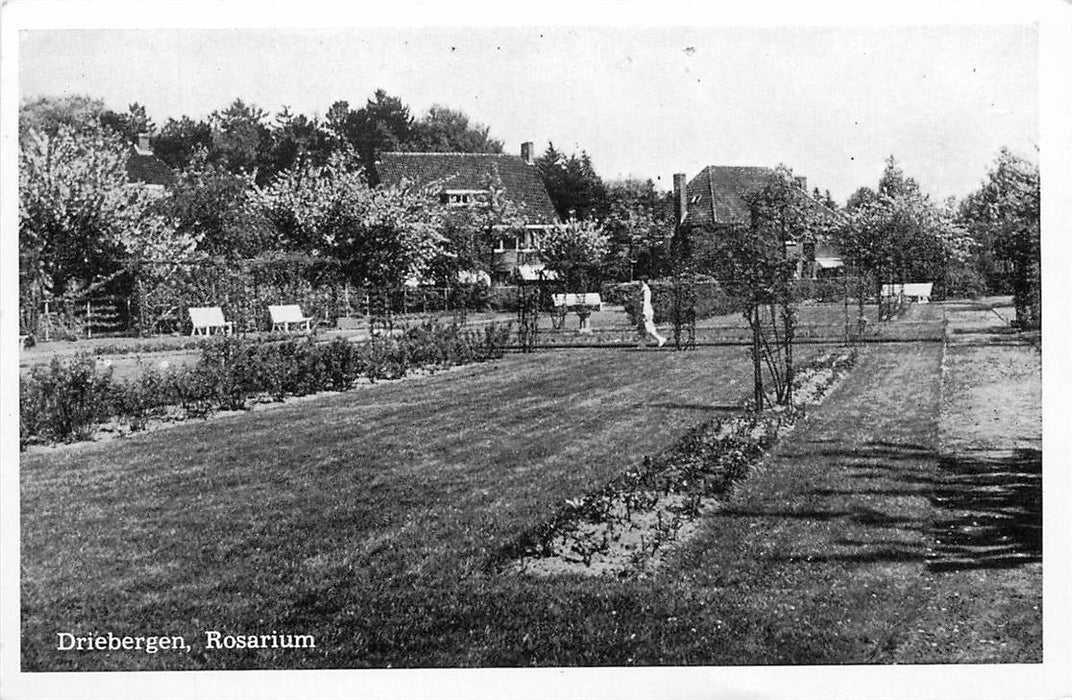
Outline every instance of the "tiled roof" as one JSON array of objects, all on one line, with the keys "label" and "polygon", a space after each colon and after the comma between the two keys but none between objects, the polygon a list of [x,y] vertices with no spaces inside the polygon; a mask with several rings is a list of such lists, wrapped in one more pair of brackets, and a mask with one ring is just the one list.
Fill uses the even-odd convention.
[{"label": "tiled roof", "polygon": [[750,192],[760,190],[774,172],[772,168],[744,166],[708,166],[687,184],[688,209],[687,224],[698,225],[713,223],[747,223],[749,219],[749,209],[744,197]]},{"label": "tiled roof", "polygon": [[127,170],[129,182],[139,182],[144,184],[169,186],[174,183],[175,176],[171,169],[161,160],[154,155],[141,152],[136,148],[132,148],[127,161]]},{"label": "tiled roof", "polygon": [[552,202],[535,168],[517,156],[502,154],[382,152],[375,167],[381,183],[396,185],[404,179],[419,186],[435,182],[441,183],[444,189],[475,190],[485,189],[488,175],[497,170],[507,198],[521,209],[527,224],[550,224],[558,221]]},{"label": "tiled roof", "polygon": [[[772,168],[749,166],[708,166],[687,184],[688,214],[685,223],[690,225],[717,224],[748,224],[750,217],[749,208],[745,198],[748,194],[762,189],[775,172]],[[814,210],[822,216],[838,217],[836,213],[805,193],[804,201],[812,205]]]}]

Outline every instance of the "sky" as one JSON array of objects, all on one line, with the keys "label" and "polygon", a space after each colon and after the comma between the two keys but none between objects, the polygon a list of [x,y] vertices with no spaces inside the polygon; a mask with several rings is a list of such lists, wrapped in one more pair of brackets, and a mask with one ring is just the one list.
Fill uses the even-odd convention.
[{"label": "sky", "polygon": [[284,105],[309,116],[323,115],[335,100],[346,100],[356,109],[380,87],[401,98],[417,117],[435,103],[462,110],[516,153],[522,141],[534,141],[540,152],[551,142],[566,152],[586,150],[605,180],[628,176],[652,179],[667,190],[676,171],[694,177],[705,165],[787,165],[841,202],[860,186],[875,186],[887,156],[893,154],[934,198],[960,197],[977,188],[1002,145],[1037,161],[1039,109],[1038,36],[1034,25],[977,25],[757,27],[561,26],[298,29],[256,28],[247,29],[29,30],[20,31],[19,96],[89,94],[117,111],[140,102],[158,125],[183,114],[199,118],[239,97],[274,113]]}]

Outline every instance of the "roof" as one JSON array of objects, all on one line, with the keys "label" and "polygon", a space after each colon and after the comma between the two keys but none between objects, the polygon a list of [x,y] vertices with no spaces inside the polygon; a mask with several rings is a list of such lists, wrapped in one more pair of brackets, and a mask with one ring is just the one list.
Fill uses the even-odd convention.
[{"label": "roof", "polygon": [[[763,188],[775,172],[773,168],[750,166],[708,166],[687,184],[688,214],[684,223],[695,226],[709,224],[747,224],[750,219],[750,210],[745,198],[749,194]],[[813,206],[813,212],[837,218],[837,213],[807,195],[806,190],[802,190],[805,194],[804,201]]]},{"label": "roof", "polygon": [[747,223],[749,219],[749,207],[743,198],[749,193],[761,189],[774,172],[772,168],[747,166],[707,166],[687,184],[688,212],[686,223],[693,225],[699,225],[713,223],[724,223],[728,224]]},{"label": "roof", "polygon": [[559,221],[548,193],[535,167],[528,164],[518,156],[502,154],[382,152],[375,167],[380,182],[391,185],[399,184],[403,179],[418,186],[439,182],[445,190],[485,190],[489,174],[497,170],[507,198],[522,209],[522,214],[527,224],[551,224]]},{"label": "roof", "polygon": [[150,185],[171,186],[174,182],[175,176],[171,169],[161,160],[151,153],[147,153],[136,147],[132,147],[127,163],[128,180],[133,183],[138,182]]}]

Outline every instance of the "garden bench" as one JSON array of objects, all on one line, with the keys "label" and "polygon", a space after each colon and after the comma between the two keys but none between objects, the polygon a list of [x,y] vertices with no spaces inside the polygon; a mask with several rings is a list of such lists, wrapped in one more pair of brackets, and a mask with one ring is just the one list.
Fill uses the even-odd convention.
[{"label": "garden bench", "polygon": [[280,329],[289,332],[291,325],[304,326],[304,331],[311,331],[311,325],[312,317],[304,317],[300,305],[269,305],[269,310],[273,325],[272,331],[275,331]]},{"label": "garden bench", "polygon": [[904,295],[920,303],[928,303],[932,292],[933,283],[908,283],[904,285]]},{"label": "garden bench", "polygon": [[[602,301],[599,293],[566,293],[564,294],[553,294],[552,302],[559,318],[564,320],[565,314],[574,310],[579,316],[579,331],[583,333],[590,333],[589,318],[592,312],[602,310]],[[556,328],[562,326],[560,321]]]},{"label": "garden bench", "polygon": [[933,290],[933,283],[903,283],[899,284],[882,284],[882,297],[901,296],[907,297],[919,303],[928,303]]},{"label": "garden bench", "polygon": [[188,309],[192,325],[191,336],[198,335],[211,335],[213,329],[222,329],[225,334],[231,334],[233,330],[233,323],[224,319],[221,307],[192,307]]},{"label": "garden bench", "polygon": [[602,310],[602,301],[599,293],[566,293],[566,294],[553,294],[553,304],[556,308],[563,307],[567,310],[589,309],[591,311],[595,311]]}]

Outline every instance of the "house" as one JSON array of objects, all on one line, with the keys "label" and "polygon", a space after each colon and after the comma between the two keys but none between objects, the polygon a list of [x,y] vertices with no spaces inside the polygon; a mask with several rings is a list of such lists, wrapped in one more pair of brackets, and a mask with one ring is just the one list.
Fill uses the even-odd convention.
[{"label": "house", "polygon": [[[686,181],[687,175],[679,173],[674,175],[673,201],[679,227],[695,236],[717,235],[720,229],[749,225],[750,213],[746,196],[763,188],[775,171],[771,168],[748,166],[707,166],[690,181]],[[797,277],[814,278],[842,267],[843,263],[838,252],[828,240],[789,241],[786,246],[786,255],[798,259]],[[819,214],[834,218],[838,215],[809,195],[805,177],[795,177],[805,201],[811,203]]]},{"label": "house", "polygon": [[138,136],[138,142],[132,147],[127,160],[127,172],[129,182],[142,184],[149,188],[162,190],[174,184],[175,176],[171,169],[159,158],[155,155],[149,143],[149,134],[143,133]]},{"label": "house", "polygon": [[521,145],[520,156],[504,154],[462,153],[382,152],[375,166],[376,176],[381,184],[398,185],[404,182],[414,186],[431,188],[447,207],[485,207],[489,183],[496,177],[502,186],[502,196],[517,208],[523,225],[519,230],[496,225],[497,233],[494,242],[494,257],[487,271],[494,283],[504,283],[512,278],[531,279],[538,277],[543,268],[538,252],[539,234],[559,223],[553,204],[535,166],[533,144],[527,141]]}]

